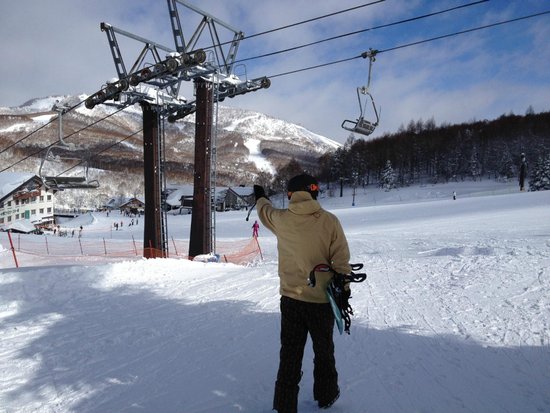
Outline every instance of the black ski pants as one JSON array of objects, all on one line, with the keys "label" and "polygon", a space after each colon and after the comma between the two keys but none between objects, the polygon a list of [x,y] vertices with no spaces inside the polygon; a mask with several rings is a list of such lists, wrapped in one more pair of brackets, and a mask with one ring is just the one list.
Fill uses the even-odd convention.
[{"label": "black ski pants", "polygon": [[335,364],[333,336],[334,318],[330,304],[321,304],[304,302],[283,296],[280,303],[281,317],[281,339],[280,360],[275,389],[273,409],[280,413],[297,413],[297,404],[303,355],[308,333],[311,335],[314,354],[314,399],[320,401],[331,401],[338,392],[338,376]]}]

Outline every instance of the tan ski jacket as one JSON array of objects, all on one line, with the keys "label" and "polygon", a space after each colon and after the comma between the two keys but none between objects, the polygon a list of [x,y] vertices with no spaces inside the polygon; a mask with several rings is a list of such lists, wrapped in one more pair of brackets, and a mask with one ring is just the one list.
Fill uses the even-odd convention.
[{"label": "tan ski jacket", "polygon": [[346,238],[340,223],[336,216],[323,209],[317,201],[306,191],[293,192],[288,209],[275,209],[267,198],[259,198],[256,205],[260,220],[277,238],[279,276],[280,280],[280,295],[307,302],[320,303],[328,302],[325,291],[331,275],[327,273],[316,273],[317,284],[314,288],[307,285],[310,271],[318,264],[329,264],[335,271],[346,274],[350,273],[351,269],[349,264],[350,254]]}]

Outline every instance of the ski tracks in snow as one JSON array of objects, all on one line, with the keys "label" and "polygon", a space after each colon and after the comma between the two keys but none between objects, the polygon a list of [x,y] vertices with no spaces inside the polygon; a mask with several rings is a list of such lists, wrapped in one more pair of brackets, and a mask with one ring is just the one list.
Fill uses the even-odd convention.
[{"label": "ski tracks in snow", "polygon": [[[539,364],[547,357],[550,340],[548,325],[549,304],[542,289],[550,288],[546,266],[549,257],[543,245],[535,247],[520,239],[508,239],[502,234],[478,237],[458,231],[444,237],[434,234],[433,239],[446,244],[434,245],[429,236],[420,240],[415,232],[394,234],[390,233],[368,235],[373,241],[351,240],[353,249],[372,252],[362,257],[368,276],[366,284],[354,286],[352,305],[360,317],[365,316],[361,324],[368,320],[370,335],[358,338],[352,324],[351,340],[359,346],[375,353],[366,367],[371,377],[364,375],[357,377],[390,396],[405,392],[406,396],[394,397],[392,411],[407,412],[410,406],[424,406],[426,411],[458,411],[513,412],[522,410],[522,399],[536,398],[542,407],[550,408],[550,398],[545,387],[550,379],[547,370]],[[434,391],[441,394],[438,401],[429,401]],[[381,404],[378,411],[387,410],[388,404]],[[476,383],[476,393],[471,393],[472,381]],[[481,240],[476,246],[471,244],[472,238]],[[503,375],[514,376],[514,380],[504,379]],[[538,355],[533,346],[542,349]],[[382,370],[381,359],[387,362]],[[378,334],[386,338],[378,341]],[[490,388],[485,394],[481,388]],[[496,364],[486,363],[487,358]],[[524,383],[531,383],[528,389]]]}]

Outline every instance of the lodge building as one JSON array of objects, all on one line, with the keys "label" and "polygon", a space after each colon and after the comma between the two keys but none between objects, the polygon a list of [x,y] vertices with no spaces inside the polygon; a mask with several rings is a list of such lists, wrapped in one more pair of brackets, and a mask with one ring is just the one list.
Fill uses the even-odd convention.
[{"label": "lodge building", "polygon": [[34,174],[24,173],[2,173],[0,176],[0,230],[11,230],[25,232],[30,232],[34,229],[54,223],[54,191],[45,188],[40,178]]}]

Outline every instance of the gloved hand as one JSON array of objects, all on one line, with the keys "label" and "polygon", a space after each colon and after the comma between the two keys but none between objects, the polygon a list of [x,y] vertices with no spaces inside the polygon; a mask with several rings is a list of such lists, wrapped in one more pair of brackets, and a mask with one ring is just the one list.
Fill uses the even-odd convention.
[{"label": "gloved hand", "polygon": [[263,187],[258,185],[255,185],[253,186],[254,190],[255,199],[256,201],[259,199],[263,197],[267,199],[269,199],[266,195]]}]

